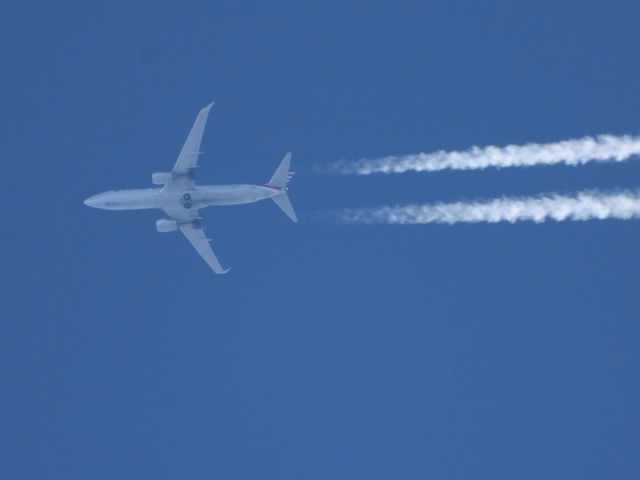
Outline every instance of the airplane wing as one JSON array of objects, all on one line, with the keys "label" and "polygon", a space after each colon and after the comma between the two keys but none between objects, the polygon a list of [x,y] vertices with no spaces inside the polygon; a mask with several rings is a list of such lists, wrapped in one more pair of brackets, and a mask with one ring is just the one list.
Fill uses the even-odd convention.
[{"label": "airplane wing", "polygon": [[222,274],[227,273],[230,269],[223,269],[212,249],[210,243],[210,239],[206,238],[202,227],[199,220],[197,219],[192,222],[180,225],[180,229],[190,243],[202,257],[216,274]]},{"label": "airplane wing", "polygon": [[185,142],[174,166],[172,171],[174,179],[172,183],[167,185],[168,187],[185,189],[192,188],[195,184],[195,170],[197,167],[198,158],[200,153],[200,146],[210,110],[215,102],[212,102],[201,110],[198,114],[190,132]]},{"label": "airplane wing", "polygon": [[180,206],[175,208],[167,207],[164,208],[165,212],[172,218],[178,222],[179,228],[186,238],[216,274],[222,274],[227,273],[230,269],[224,269],[221,265],[213,251],[210,244],[210,239],[206,238],[196,209],[185,209]]}]

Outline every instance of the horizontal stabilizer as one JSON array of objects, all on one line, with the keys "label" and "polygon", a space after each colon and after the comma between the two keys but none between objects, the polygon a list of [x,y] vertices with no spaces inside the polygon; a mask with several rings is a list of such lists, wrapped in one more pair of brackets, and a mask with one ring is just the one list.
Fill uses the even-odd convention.
[{"label": "horizontal stabilizer", "polygon": [[298,221],[296,214],[290,201],[286,193],[282,192],[270,197],[294,223]]}]

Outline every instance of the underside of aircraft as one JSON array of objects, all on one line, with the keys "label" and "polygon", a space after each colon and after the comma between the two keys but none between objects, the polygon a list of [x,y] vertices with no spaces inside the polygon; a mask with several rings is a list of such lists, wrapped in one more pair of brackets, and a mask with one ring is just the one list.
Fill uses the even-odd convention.
[{"label": "underside of aircraft", "polygon": [[294,174],[290,169],[291,153],[286,154],[268,183],[255,185],[214,185],[202,186],[196,185],[196,173],[204,129],[213,102],[200,111],[171,172],[157,172],[152,174],[152,183],[159,187],[151,189],[109,191],[95,195],[85,200],[86,205],[97,208],[115,210],[149,209],[154,208],[163,210],[169,218],[160,219],[156,223],[157,232],[166,232],[180,230],[191,244],[217,275],[230,271],[222,267],[211,247],[210,240],[205,235],[198,211],[208,206],[219,206],[251,203],[270,198],[292,221],[297,222],[297,217],[287,194],[287,186]]}]

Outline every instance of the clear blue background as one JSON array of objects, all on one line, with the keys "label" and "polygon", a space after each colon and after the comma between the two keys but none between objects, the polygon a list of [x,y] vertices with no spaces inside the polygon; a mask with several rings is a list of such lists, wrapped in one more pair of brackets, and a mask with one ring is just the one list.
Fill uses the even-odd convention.
[{"label": "clear blue background", "polygon": [[[0,477],[10,479],[423,478],[638,478],[640,474],[640,272],[640,221],[600,221],[577,223],[347,227],[305,221],[305,214],[334,208],[437,201],[640,186],[640,163],[364,177],[312,176],[312,166],[342,159],[532,141],[546,142],[600,133],[637,134],[640,121],[640,4],[636,1],[430,1],[251,2],[165,1],[106,2],[5,0],[0,13],[2,195],[3,199],[0,347]],[[292,224],[271,202],[203,211],[204,223],[228,275],[216,278],[180,235],[155,233],[154,223],[162,212],[107,212],[84,207],[82,199],[107,189],[150,186],[150,173],[171,168],[198,109],[215,99],[205,137],[199,179],[206,183],[261,183],[268,179],[286,151],[293,151],[297,175],[289,191],[303,222]]]}]

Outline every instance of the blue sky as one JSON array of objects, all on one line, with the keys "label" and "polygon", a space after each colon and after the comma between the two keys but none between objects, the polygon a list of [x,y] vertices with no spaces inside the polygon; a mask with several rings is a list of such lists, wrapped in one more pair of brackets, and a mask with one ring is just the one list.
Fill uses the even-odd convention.
[{"label": "blue sky", "polygon": [[[640,5],[635,1],[532,2],[496,1],[318,2],[26,2],[9,0],[0,14],[3,174],[0,178],[6,205],[2,243],[0,362],[0,469],[3,478],[243,478],[637,478],[640,473],[640,384],[639,221],[605,221],[510,225],[334,226],[305,220],[309,213],[338,208],[443,201],[640,186],[640,163],[353,177],[310,175],[313,166],[340,160],[494,144],[554,141],[599,133],[637,134],[640,108],[637,28]],[[261,183],[268,180],[285,152],[293,150],[296,175],[289,192],[302,221],[293,225],[271,202],[203,211],[204,223],[228,275],[216,278],[179,235],[155,233],[154,223],[162,212],[108,212],[85,208],[82,199],[108,189],[150,186],[150,173],[170,169],[199,108],[216,99],[205,134],[199,179],[206,183]]]}]

